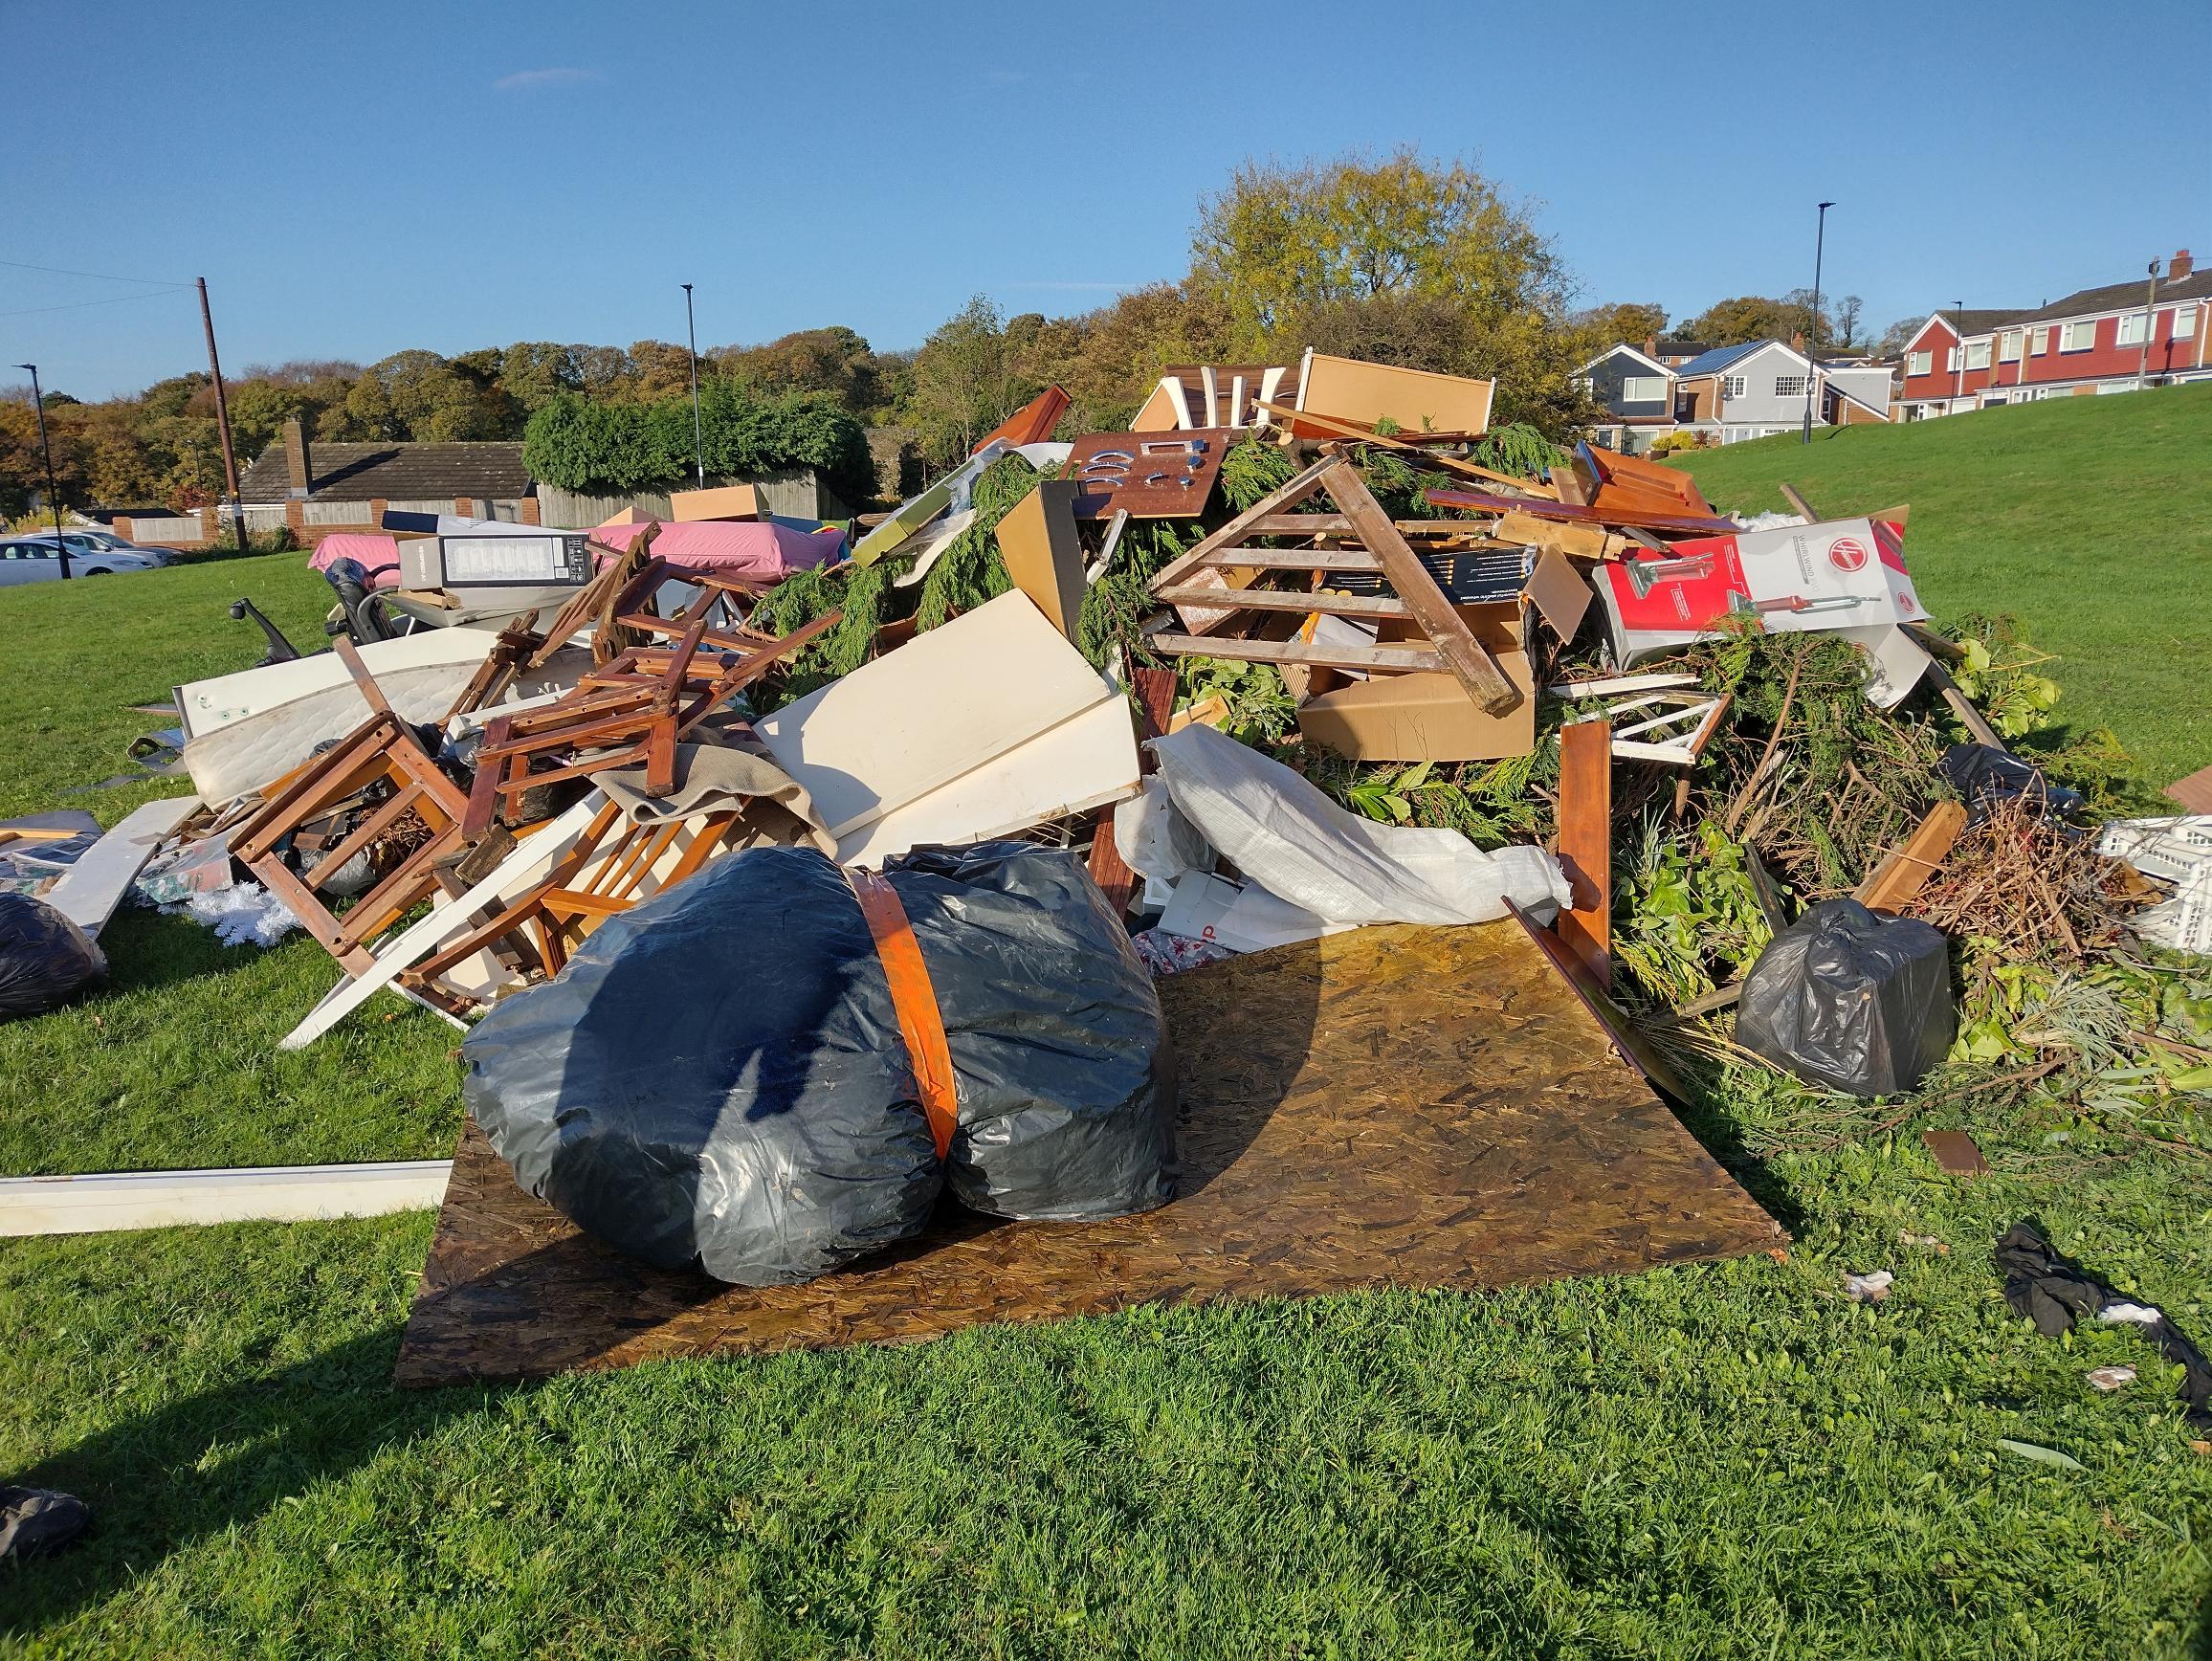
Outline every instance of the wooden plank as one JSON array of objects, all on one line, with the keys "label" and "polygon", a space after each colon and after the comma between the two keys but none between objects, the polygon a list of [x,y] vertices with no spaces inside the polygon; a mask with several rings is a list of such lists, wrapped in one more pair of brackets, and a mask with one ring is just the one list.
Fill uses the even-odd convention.
[{"label": "wooden plank", "polygon": [[[1383,596],[1337,594],[1252,588],[1237,590],[1240,609],[1383,618],[1406,618],[1412,614],[1405,602]],[[1156,591],[1154,597],[1174,604],[1186,600],[1204,601],[1215,591],[1201,587],[1177,587]]]},{"label": "wooden plank", "polygon": [[[1120,856],[1113,834],[1117,804],[1101,808],[1094,817],[1089,870],[1117,918],[1127,911],[1139,876]],[[1144,668],[1134,672],[1139,741],[1162,736],[1170,720],[1176,690],[1176,674],[1170,669]],[[1157,762],[1150,751],[1140,749],[1143,771],[1152,771]]]},{"label": "wooden plank", "polygon": [[1968,699],[1940,661],[1932,661],[1924,672],[1926,678],[1936,687],[1950,708],[1978,742],[2004,753],[2010,754],[2003,739],[1989,722],[1980,711]]},{"label": "wooden plank", "polygon": [[748,1290],[624,1258],[520,1188],[478,1130],[466,1127],[394,1378],[409,1387],[623,1366],[653,1358],[913,1341],[989,1323],[1095,1315],[1144,1303],[1322,1295],[1401,1285],[1479,1288],[1732,1255],[1786,1245],[1786,1237],[1613,1052],[1588,1009],[1515,922],[1458,928],[1373,927],[1234,959],[1161,980],[1157,990],[1179,1051],[1178,1195],[1160,1210],[1099,1223],[998,1222],[942,1207],[922,1237],[807,1284]]},{"label": "wooden plank", "polygon": [[1493,656],[1475,638],[1371,493],[1351,462],[1339,459],[1332,461],[1322,482],[1329,496],[1351,521],[1361,542],[1383,565],[1385,577],[1449,670],[1467,687],[1477,705],[1494,716],[1517,705],[1522,696]]},{"label": "wooden plank", "polygon": [[1524,513],[1542,519],[1594,524],[1631,526],[1687,536],[1736,534],[1739,529],[1733,520],[1716,517],[1634,512],[1623,514],[1559,502],[1507,498],[1489,493],[1452,490],[1428,490],[1424,497],[1431,505],[1461,508],[1489,514]]},{"label": "wooden plank", "polygon": [[1559,915],[1556,931],[1562,944],[1583,964],[1602,986],[1610,987],[1609,934],[1611,807],[1610,779],[1612,753],[1609,722],[1596,719],[1562,726],[1557,854],[1572,890],[1572,904]]},{"label": "wooden plank", "polygon": [[1800,492],[1791,484],[1783,482],[1777,487],[1794,511],[1810,522],[1818,522],[1821,516],[1817,514]]},{"label": "wooden plank", "polygon": [[146,803],[135,809],[70,865],[42,898],[59,911],[89,935],[98,936],[159,844],[202,805],[198,796],[186,796]]},{"label": "wooden plank", "polygon": [[1369,647],[1324,645],[1294,641],[1249,640],[1232,637],[1204,637],[1163,632],[1149,636],[1148,645],[1165,654],[1183,656],[1211,656],[1225,659],[1384,672],[1444,671],[1448,666],[1435,651],[1412,647]]},{"label": "wooden plank", "polygon": [[1853,897],[1869,909],[1895,913],[1935,875],[1963,829],[1968,815],[1965,806],[1958,801],[1936,802],[1902,844],[1886,855],[1853,892]]},{"label": "wooden plank", "polygon": [[[1206,557],[1206,565],[1259,569],[1337,571],[1371,574],[1381,573],[1381,562],[1363,549],[1280,549],[1239,547],[1220,550]],[[1154,597],[1164,598],[1165,594],[1156,588]],[[1220,590],[1205,590],[1209,598]]]},{"label": "wooden plank", "polygon": [[1191,550],[1163,567],[1152,581],[1155,587],[1175,584],[1203,564],[1207,556],[1223,548],[1237,545],[1261,519],[1279,514],[1311,497],[1318,489],[1320,478],[1331,462],[1325,457],[1302,470],[1277,491],[1232,519],[1197,543]]},{"label": "wooden plank", "polygon": [[0,1236],[14,1237],[108,1231],[248,1221],[286,1221],[374,1216],[437,1206],[448,1185],[452,1161],[437,1160],[347,1164],[111,1173],[0,1179]]}]

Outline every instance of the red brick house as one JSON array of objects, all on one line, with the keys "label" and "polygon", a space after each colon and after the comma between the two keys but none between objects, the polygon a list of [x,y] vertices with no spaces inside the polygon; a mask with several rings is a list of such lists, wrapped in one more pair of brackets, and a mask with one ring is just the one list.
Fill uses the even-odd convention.
[{"label": "red brick house", "polygon": [[2212,335],[2212,272],[2198,272],[2187,249],[2177,252],[2164,275],[2084,290],[2036,309],[1939,311],[1921,325],[1907,348],[1899,403],[1902,419],[1912,420],[2052,396],[2114,392],[2212,377],[2206,338]]}]

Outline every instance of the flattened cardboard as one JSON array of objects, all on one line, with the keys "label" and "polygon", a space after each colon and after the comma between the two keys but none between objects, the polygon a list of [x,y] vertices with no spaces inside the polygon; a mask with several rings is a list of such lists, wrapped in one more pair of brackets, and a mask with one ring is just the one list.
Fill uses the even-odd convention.
[{"label": "flattened cardboard", "polygon": [[[1512,709],[1493,717],[1473,702],[1463,683],[1449,672],[1375,675],[1363,681],[1351,681],[1339,672],[1316,668],[1311,674],[1312,694],[1298,707],[1299,727],[1306,740],[1359,761],[1448,762],[1500,759],[1528,753],[1535,745],[1535,671],[1522,646],[1522,611],[1517,602],[1463,605],[1454,609],[1521,696]],[[1420,636],[1404,624],[1390,623],[1380,631],[1382,644],[1403,643]]]},{"label": "flattened cardboard", "polygon": [[[1303,364],[1297,410],[1371,426],[1387,417],[1409,438],[1425,432],[1476,434],[1488,430],[1494,382],[1377,365],[1308,351]],[[1293,422],[1294,436],[1327,436],[1319,428]]]},{"label": "flattened cardboard", "polygon": [[1075,639],[1084,590],[1084,561],[1074,516],[1080,487],[1071,479],[1043,479],[997,526],[999,547],[1009,579],[1066,637]]},{"label": "flattened cardboard", "polygon": [[1596,595],[1564,554],[1548,548],[1539,555],[1523,589],[1523,594],[1564,643],[1572,640]]},{"label": "flattened cardboard", "polygon": [[748,520],[761,519],[763,509],[757,488],[750,483],[718,488],[671,493],[672,519],[677,522],[730,520]]}]

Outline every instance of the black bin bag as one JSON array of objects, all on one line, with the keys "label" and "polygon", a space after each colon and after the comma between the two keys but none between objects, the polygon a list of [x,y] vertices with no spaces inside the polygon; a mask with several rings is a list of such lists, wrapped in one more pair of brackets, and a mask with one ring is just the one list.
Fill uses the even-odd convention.
[{"label": "black bin bag", "polygon": [[0,1019],[38,1014],[59,1007],[107,971],[106,960],[99,945],[63,913],[35,897],[18,893],[0,893]]},{"label": "black bin bag", "polygon": [[1862,1097],[1908,1092],[1950,1049],[1957,1031],[1944,936],[1924,921],[1878,917],[1854,898],[1843,897],[1816,903],[1771,941],[1745,980],[1736,1025],[1736,1042],[1809,1081]]},{"label": "black bin bag", "polygon": [[467,1105],[521,1185],[611,1245],[666,1268],[697,1263],[717,1278],[753,1286],[804,1281],[919,1232],[942,1191],[995,1216],[1080,1219],[1130,1214],[1165,1202],[1173,1106],[1173,1055],[1156,994],[1120,924],[1074,854],[1015,842],[916,851],[885,868],[927,970],[956,1078],[960,1111],[948,1157],[940,1162],[875,941],[843,873],[814,850],[761,847],[725,856],[681,885],[603,923],[554,981],[499,1001],[464,1044]]}]

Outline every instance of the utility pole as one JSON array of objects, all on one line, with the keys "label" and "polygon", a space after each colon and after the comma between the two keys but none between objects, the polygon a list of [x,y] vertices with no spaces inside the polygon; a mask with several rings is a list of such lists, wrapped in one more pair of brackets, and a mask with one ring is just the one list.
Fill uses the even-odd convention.
[{"label": "utility pole", "polygon": [[2148,282],[2144,316],[2143,338],[2141,343],[2135,389],[2143,389],[2147,371],[2147,362],[2153,329],[2153,317],[2160,261],[2155,258],[2148,265]]},{"label": "utility pole", "polygon": [[1963,396],[1963,378],[1965,359],[1965,349],[1963,330],[1963,319],[1964,307],[1962,299],[1955,301],[1955,312],[1954,317],[1956,344],[1953,350],[1956,356],[1954,403]]},{"label": "utility pole", "polygon": [[700,414],[699,389],[692,283],[686,282],[681,285],[686,295],[687,318],[687,334],[689,345],[691,388],[695,421],[695,464],[698,487],[704,489],[703,450],[703,432]]},{"label": "utility pole", "polygon": [[205,277],[198,277],[196,283],[214,392],[218,431],[232,507],[234,535],[238,550],[242,553],[247,549],[246,524],[243,516],[239,479],[228,413],[226,388],[220,367]]},{"label": "utility pole", "polygon": [[1810,444],[1817,380],[1817,357],[1823,255],[1825,252],[1825,214],[1835,202],[1824,201],[1818,204],[1816,241],[1816,270],[1806,339],[1806,397],[1802,443]]},{"label": "utility pole", "polygon": [[59,496],[55,474],[41,388],[36,365],[32,364],[16,365],[32,374],[34,406],[47,482],[50,510],[53,516],[61,581],[71,579],[69,554],[63,532]]}]

